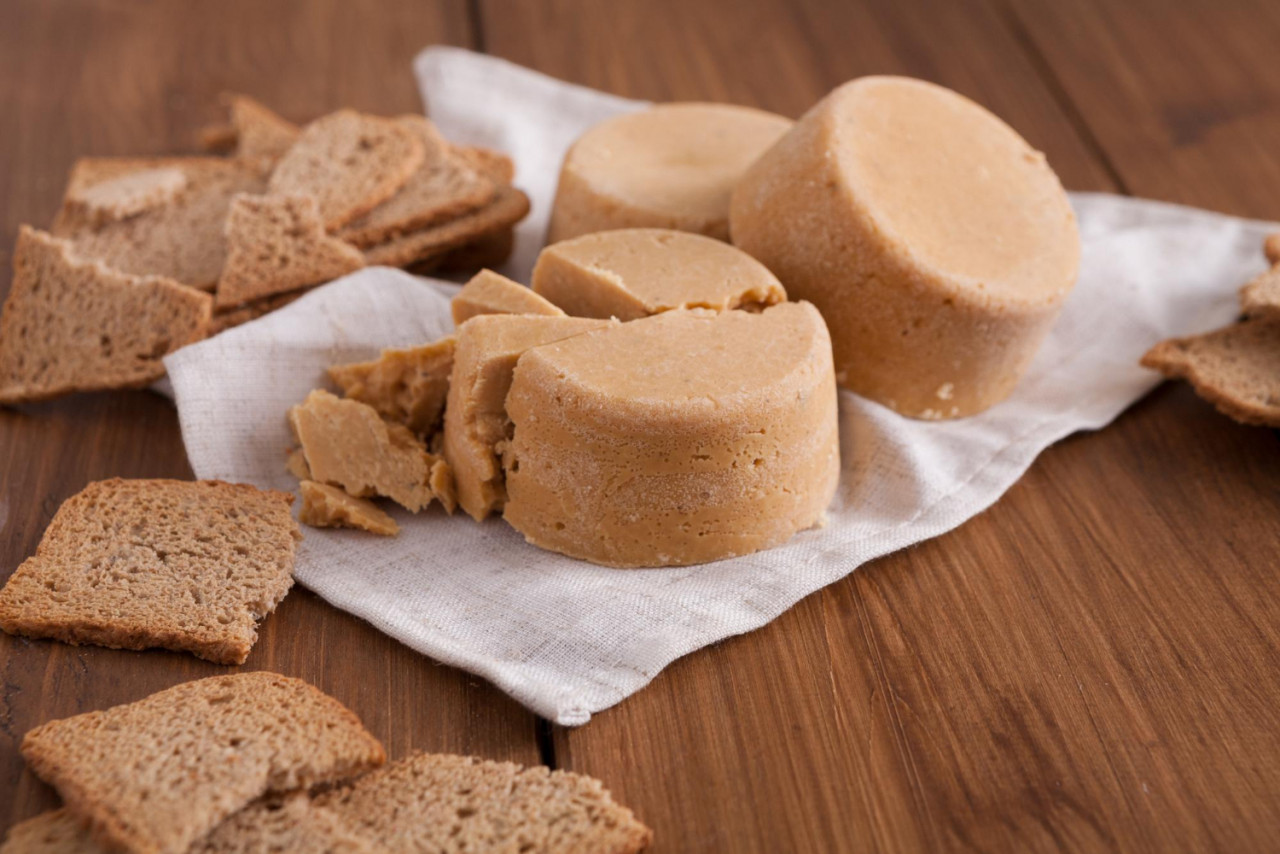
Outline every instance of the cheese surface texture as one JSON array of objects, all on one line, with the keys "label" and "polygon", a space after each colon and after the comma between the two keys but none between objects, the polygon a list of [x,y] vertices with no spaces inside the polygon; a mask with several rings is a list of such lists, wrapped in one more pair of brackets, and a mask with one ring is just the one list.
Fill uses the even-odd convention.
[{"label": "cheese surface texture", "polygon": [[505,496],[497,446],[506,438],[507,420],[504,406],[516,361],[526,350],[607,325],[608,321],[579,318],[496,314],[475,317],[459,327],[445,413],[442,452],[453,473],[457,504],[474,519],[480,520],[501,507]]},{"label": "cheese surface texture", "polygon": [[519,358],[505,406],[513,431],[503,450],[506,493],[504,517],[534,545],[603,565],[622,567],[688,565],[751,553],[783,542],[799,531],[820,523],[837,486],[840,471],[836,391],[828,332],[818,311],[807,303],[782,303],[757,313],[675,310],[528,350]]},{"label": "cheese surface texture", "polygon": [[530,314],[552,316],[563,316],[564,312],[530,289],[508,278],[490,270],[480,270],[451,300],[451,311],[455,325],[460,325],[474,316],[489,314]]},{"label": "cheese surface texture", "polygon": [[616,228],[645,227],[668,228],[704,234],[723,240],[728,240],[728,208],[731,191],[745,169],[792,126],[790,119],[763,111],[724,104],[672,103],[609,119],[589,129],[570,149],[563,163],[547,240],[555,242],[584,234]]},{"label": "cheese surface texture", "polygon": [[868,76],[841,86],[808,112],[784,138],[747,171],[731,199],[732,240],[776,273],[793,299],[810,300],[822,311],[832,334],[837,374],[844,386],[914,418],[950,418],[976,413],[1007,397],[1026,369],[1075,282],[1080,252],[1076,223],[1065,192],[1044,158],[1002,121],[972,101],[939,86],[905,78]]},{"label": "cheese surface texture", "polygon": [[786,300],[787,295],[777,278],[760,262],[728,244],[704,236],[664,229],[623,229],[590,234],[553,244],[541,251],[531,279],[534,291],[573,316],[631,320],[678,308],[706,308],[716,310],[743,308],[757,309]]}]

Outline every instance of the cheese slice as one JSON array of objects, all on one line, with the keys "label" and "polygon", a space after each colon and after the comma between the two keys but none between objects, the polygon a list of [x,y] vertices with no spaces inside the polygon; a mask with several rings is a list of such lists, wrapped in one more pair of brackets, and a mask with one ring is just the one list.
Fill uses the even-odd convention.
[{"label": "cheese slice", "polygon": [[472,317],[488,314],[528,314],[552,316],[564,316],[564,312],[530,289],[504,276],[487,269],[476,274],[451,301],[451,309],[454,323],[459,326]]},{"label": "cheese slice", "polygon": [[484,315],[469,320],[459,328],[444,420],[442,454],[453,471],[457,502],[473,519],[482,520],[493,510],[501,508],[505,495],[497,447],[506,438],[507,424],[505,401],[517,360],[526,350],[609,325],[607,321],[578,318],[519,315]]},{"label": "cheese slice", "polygon": [[704,236],[663,229],[624,229],[591,234],[554,244],[541,251],[533,273],[532,289],[573,316],[630,320],[678,308],[706,308],[716,310],[743,308],[755,310],[786,300],[786,293],[776,277],[763,265],[745,253],[725,243]]}]

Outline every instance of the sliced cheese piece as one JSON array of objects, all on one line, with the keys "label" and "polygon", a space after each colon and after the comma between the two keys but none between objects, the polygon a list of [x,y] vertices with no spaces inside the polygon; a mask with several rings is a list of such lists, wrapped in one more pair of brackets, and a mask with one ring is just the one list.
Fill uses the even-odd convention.
[{"label": "sliced cheese piece", "polygon": [[688,565],[746,554],[784,542],[797,532],[820,523],[836,488],[840,472],[836,389],[828,333],[819,313],[809,303],[784,303],[757,313],[676,310],[527,351],[519,360],[506,404],[513,434],[504,447],[505,518],[534,545],[603,565],[621,567]]},{"label": "sliced cheese piece", "polygon": [[418,435],[429,436],[439,425],[447,395],[456,342],[453,335],[413,348],[384,350],[378,358],[370,361],[331,366],[328,370],[329,377],[342,389],[345,397],[368,404],[384,417],[403,424]]},{"label": "sliced cheese piece", "polygon": [[704,236],[662,229],[626,229],[591,234],[554,244],[541,251],[533,273],[532,289],[572,316],[605,318],[616,317],[624,321],[679,308],[706,308],[716,310],[743,308],[755,310],[786,300],[787,294],[778,280],[764,265],[732,246]]},{"label": "sliced cheese piece", "polygon": [[302,504],[299,514],[299,521],[312,527],[336,527],[355,528],[386,536],[393,536],[399,533],[399,527],[391,517],[371,501],[353,496],[334,486],[309,480],[302,480],[299,488]]},{"label": "sliced cheese piece", "polygon": [[469,320],[460,327],[444,420],[443,456],[453,469],[458,505],[476,520],[483,520],[490,512],[501,508],[504,498],[501,467],[495,447],[506,438],[507,420],[504,405],[517,359],[527,350],[609,325],[608,321],[577,318],[518,315],[484,315]]},{"label": "sliced cheese piece", "polygon": [[810,300],[821,310],[832,333],[837,372],[846,387],[914,418],[948,418],[976,413],[1007,397],[1029,364],[1075,282],[1080,253],[1076,222],[1064,190],[1044,158],[1002,121],[978,105],[945,88],[908,78],[866,77],[843,85],[816,106],[748,171],[732,196],[731,223],[734,242],[776,272],[792,299]]},{"label": "sliced cheese piece", "polygon": [[341,399],[324,390],[313,390],[302,404],[296,405],[289,410],[289,423],[304,453],[307,467],[313,480],[338,486],[357,497],[385,496],[416,513],[427,506],[434,496],[430,484],[433,466],[440,461],[403,425],[385,422],[372,407],[358,401]]},{"label": "sliced cheese piece", "polygon": [[731,192],[745,169],[792,127],[789,119],[759,110],[722,104],[672,103],[606,120],[587,131],[570,149],[563,163],[549,229],[550,243],[607,229],[642,227],[666,228],[705,234],[721,240],[729,240],[728,209]]},{"label": "sliced cheese piece", "polygon": [[530,289],[498,273],[485,269],[476,274],[451,301],[453,321],[459,326],[474,316],[492,314],[527,314],[553,316],[564,316],[564,312]]}]

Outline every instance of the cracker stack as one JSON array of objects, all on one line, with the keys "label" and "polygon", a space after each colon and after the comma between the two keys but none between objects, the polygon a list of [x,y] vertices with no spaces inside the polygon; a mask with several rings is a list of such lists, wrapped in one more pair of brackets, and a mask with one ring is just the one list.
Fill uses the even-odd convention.
[{"label": "cracker stack", "polygon": [[1243,319],[1226,327],[1199,335],[1162,341],[1142,356],[1141,365],[1160,371],[1165,377],[1187,379],[1198,394],[1225,415],[1246,424],[1280,427],[1280,234],[1273,234],[1264,242],[1264,253],[1272,267],[1241,288],[1240,299]]},{"label": "cracker stack", "polygon": [[227,96],[228,122],[201,134],[206,149],[226,156],[85,158],[75,163],[51,236],[23,227],[15,254],[15,279],[0,322],[0,404],[34,401],[75,391],[143,387],[163,375],[162,357],[176,348],[279,309],[308,289],[373,263],[427,271],[501,263],[510,252],[513,225],[528,212],[528,198],[512,187],[512,161],[497,152],[452,145],[422,116],[383,118],[342,109],[299,128],[246,96]]},{"label": "cracker stack", "polygon": [[347,708],[303,681],[259,672],[191,681],[127,705],[50,722],[27,733],[20,750],[33,771],[57,790],[66,805],[13,826],[0,854],[92,854],[113,850],[159,854],[284,851],[321,854],[412,852],[496,852],[633,854],[647,846],[653,834],[595,780],[583,775],[457,756],[416,754],[382,769],[384,749]]}]

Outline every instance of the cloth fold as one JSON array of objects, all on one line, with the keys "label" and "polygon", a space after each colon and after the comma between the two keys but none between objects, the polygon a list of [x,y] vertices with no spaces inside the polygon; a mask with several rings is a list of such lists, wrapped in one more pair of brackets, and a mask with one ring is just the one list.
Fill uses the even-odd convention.
[{"label": "cloth fold", "polygon": [[[577,725],[640,689],[672,660],[715,641],[762,626],[805,596],[843,577],[869,560],[948,531],[990,506],[1018,479],[1042,449],[1070,433],[1103,427],[1159,380],[1136,362],[1158,338],[1201,331],[1229,321],[1236,314],[1236,287],[1264,267],[1260,241],[1272,226],[1170,205],[1097,194],[1075,194],[1084,250],[1079,284],[1033,365],[1010,399],[977,416],[952,422],[915,422],[847,392],[841,392],[842,481],[825,528],[803,532],[781,548],[693,568],[613,571],[538,550],[498,519],[479,524],[432,509],[417,516],[391,510],[403,532],[393,540],[351,531],[306,529],[295,569],[299,582],[425,655],[485,677],[532,710],[563,725]],[[371,357],[384,347],[418,344],[451,331],[448,297],[454,286],[373,267],[316,290],[276,313],[181,350],[166,358],[190,460],[196,475],[289,490],[297,486],[283,468],[289,435],[284,411],[324,381],[327,364]],[[517,161],[517,183],[532,197],[533,214],[518,230],[517,249],[505,272],[525,281],[542,240],[562,154],[579,132],[602,118],[644,105],[562,83],[496,59],[450,48],[430,48],[414,64],[430,114],[447,139],[505,149]]]}]

